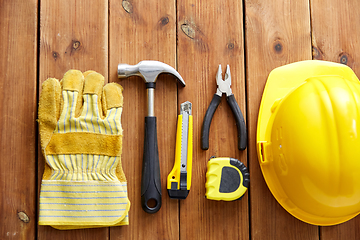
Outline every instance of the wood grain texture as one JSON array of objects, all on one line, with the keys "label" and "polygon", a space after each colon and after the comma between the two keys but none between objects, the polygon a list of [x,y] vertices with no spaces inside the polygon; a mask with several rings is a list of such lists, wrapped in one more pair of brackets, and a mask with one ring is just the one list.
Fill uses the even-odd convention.
[{"label": "wood grain texture", "polygon": [[258,162],[256,150],[256,129],[257,119],[261,97],[266,80],[270,71],[276,67],[293,62],[302,60],[311,59],[310,17],[308,1],[285,1],[279,0],[269,1],[245,0],[246,26],[246,76],[249,131],[249,160],[251,184],[250,186],[251,226],[251,239],[318,239],[318,227],[304,223],[287,213],[276,201],[268,189],[261,172]]},{"label": "wood grain texture", "polygon": [[44,81],[49,77],[54,77],[60,79],[67,70],[71,69],[75,69],[83,71],[92,70],[97,71],[106,77],[108,74],[108,4],[106,0],[97,1],[97,3],[89,5],[88,1],[73,1],[69,0],[65,1],[54,1],[46,0],[41,2],[40,27],[40,82]]},{"label": "wood grain texture", "polygon": [[141,179],[144,137],[144,118],[147,112],[146,91],[144,80],[139,77],[134,77],[118,80],[117,75],[117,67],[118,63],[136,64],[142,60],[158,60],[176,68],[176,24],[175,1],[160,0],[156,1],[120,1],[110,0],[110,56],[109,77],[110,81],[120,83],[124,88],[124,106],[122,120],[124,135],[122,160],[124,170],[128,183],[128,191],[131,204],[129,214],[130,226],[111,228],[110,233],[110,239],[178,239],[179,233],[178,201],[169,199],[166,188],[166,179],[173,166],[175,153],[175,142],[177,111],[177,81],[170,75],[161,75],[156,82],[155,97],[155,115],[157,119],[157,134],[161,175],[162,197],[162,207],[156,214],[149,214],[144,212],[141,206]]},{"label": "wood grain texture", "polygon": [[0,102],[0,124],[1,128],[0,149],[1,154],[0,169],[0,187],[1,191],[0,202],[0,239],[35,239],[36,215],[36,128],[35,122],[37,101],[36,96],[37,91],[36,85],[37,21],[37,1],[1,1],[0,6]]},{"label": "wood grain texture", "polygon": [[[359,25],[357,24],[360,20],[360,1],[344,1],[334,0],[325,5],[320,1],[311,1],[312,29],[313,58],[346,64],[353,69],[356,75],[360,78],[360,52],[358,51],[360,31]],[[342,239],[351,240],[360,238],[360,217],[358,216],[349,221],[339,225],[328,227],[321,227],[320,232],[321,239]]]},{"label": "wood grain texture", "polygon": [[[65,72],[71,69],[77,69],[83,71],[90,70],[94,70],[102,74],[107,78],[108,72],[108,1],[103,0],[90,3],[88,1],[80,0],[81,1],[61,0],[56,1],[50,0],[42,0],[40,8],[40,46],[39,77],[39,87],[41,91],[41,83],[50,77],[61,79]],[[54,229],[49,226],[38,226],[38,239],[50,239],[54,240],[59,239],[108,239],[109,235],[109,228],[74,230],[63,231]],[[39,177],[39,192],[40,190],[40,182],[44,167],[44,157],[39,153],[39,165],[38,169]]]},{"label": "wood grain texture", "polygon": [[319,0],[311,1],[312,31],[313,57],[315,59],[324,60],[346,64],[353,69],[359,77],[360,71],[360,55],[358,48],[360,42],[359,38],[360,28],[357,23],[360,21],[360,17],[359,12],[360,2],[348,0],[344,1],[336,0],[330,1],[326,4]]},{"label": "wood grain texture", "polygon": [[205,189],[207,162],[211,156],[237,158],[247,166],[246,151],[239,151],[237,147],[237,131],[233,115],[224,95],[220,104],[215,113],[210,127],[209,150],[205,151],[200,149],[200,136],[203,119],[217,87],[215,78],[219,64],[222,64],[223,78],[228,63],[231,70],[232,91],[246,119],[246,106],[244,69],[243,12],[241,1],[211,1],[188,0],[178,2],[178,66],[187,84],[186,88],[179,90],[179,102],[189,101],[193,103],[194,129],[194,144],[193,163],[192,184],[188,198],[180,202],[180,239],[248,239],[249,233],[248,194],[246,193],[242,200],[230,202],[206,200],[205,195]]},{"label": "wood grain texture", "polygon": [[[312,226],[294,218],[281,207],[269,191],[259,167],[256,151],[256,125],[262,93],[269,73],[275,68],[292,62],[309,59],[319,59],[348,64],[360,78],[359,50],[360,23],[360,2],[352,0],[333,0],[325,2],[318,0],[274,0],[270,1],[250,0],[203,1],[199,0],[174,1],[158,0],[143,1],[125,0],[103,0],[90,2],[82,0],[35,0],[23,1],[0,1],[0,117],[1,133],[0,150],[1,154],[0,169],[0,239],[87,239],[148,239],[243,239],[266,240],[270,239],[349,240],[360,239],[360,216],[345,223],[329,227]],[[60,231],[47,226],[37,226],[38,198],[44,163],[37,141],[37,96],[41,89],[41,83],[49,77],[61,78],[66,71],[73,68],[85,71],[90,69],[104,74],[106,81],[120,83],[124,88],[124,107],[122,121],[124,131],[122,163],[128,183],[129,198],[131,202],[129,226],[106,228]],[[141,209],[140,197],[144,134],[144,119],[147,109],[145,83],[140,77],[118,80],[117,75],[117,64],[122,63],[135,64],[142,60],[158,60],[175,67],[187,83],[185,88],[178,86],[174,77],[163,74],[159,77],[155,92],[155,102],[161,173],[163,205],[157,214],[147,214]],[[180,104],[186,101],[193,102],[194,130],[194,146],[192,184],[187,200],[170,200],[166,190],[166,179],[174,164],[176,127]],[[250,171],[250,189],[241,201],[229,202],[210,201],[205,198],[205,189],[207,161],[212,156],[237,158],[247,165]],[[246,120],[248,135],[248,149],[242,152],[237,149],[237,131],[234,118],[224,96],[213,118],[210,130],[210,147],[207,152],[200,149],[200,135],[203,118],[216,89],[215,77],[219,63],[225,73],[226,64],[230,64],[232,79],[232,89]]]}]

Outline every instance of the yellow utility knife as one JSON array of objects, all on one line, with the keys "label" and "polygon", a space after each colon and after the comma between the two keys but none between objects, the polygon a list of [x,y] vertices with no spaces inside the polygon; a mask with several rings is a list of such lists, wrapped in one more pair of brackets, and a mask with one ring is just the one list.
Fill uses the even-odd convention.
[{"label": "yellow utility knife", "polygon": [[180,115],[178,115],[177,132],[176,138],[175,161],[174,166],[167,179],[167,187],[168,193],[170,198],[177,199],[185,199],[188,195],[190,189],[191,183],[192,162],[193,146],[193,124],[192,107],[192,103],[188,101],[185,102],[180,105]]},{"label": "yellow utility knife", "polygon": [[246,167],[242,162],[236,159],[227,157],[228,158],[221,158],[211,157],[208,163],[207,168],[206,178],[207,180],[205,185],[206,189],[206,198],[213,200],[220,200],[227,201],[240,200],[245,193],[249,187],[249,183],[250,181],[248,169]]}]

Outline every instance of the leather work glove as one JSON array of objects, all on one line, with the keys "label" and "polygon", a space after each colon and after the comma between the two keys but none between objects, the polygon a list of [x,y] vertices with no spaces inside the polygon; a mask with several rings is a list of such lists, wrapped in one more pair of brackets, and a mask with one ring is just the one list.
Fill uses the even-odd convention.
[{"label": "leather work glove", "polygon": [[49,225],[59,229],[69,229],[128,225],[128,213],[130,204],[127,193],[127,182],[121,166],[122,136],[121,116],[123,103],[122,87],[118,84],[111,83],[104,86],[104,77],[100,74],[93,71],[82,72],[75,70],[68,70],[60,82],[56,79],[52,78],[47,79],[42,85],[42,91],[40,96],[38,113],[41,147],[46,163],[41,185],[40,202],[39,225]]}]

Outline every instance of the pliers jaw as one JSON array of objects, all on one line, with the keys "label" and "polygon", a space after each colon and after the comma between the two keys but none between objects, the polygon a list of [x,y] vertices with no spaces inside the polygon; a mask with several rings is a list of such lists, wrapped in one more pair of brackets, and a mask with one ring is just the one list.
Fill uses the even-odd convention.
[{"label": "pliers jaw", "polygon": [[221,65],[220,64],[216,76],[216,81],[218,86],[217,91],[214,95],[212,100],[205,114],[202,127],[201,134],[201,148],[206,151],[209,147],[209,131],[212,118],[219,104],[220,104],[223,93],[226,93],[226,98],[235,118],[237,128],[238,132],[238,149],[243,151],[246,147],[247,143],[247,137],[245,121],[243,115],[235,98],[231,90],[231,77],[229,65],[227,65],[225,76],[225,80],[222,79]]},{"label": "pliers jaw", "polygon": [[232,95],[231,84],[231,79],[230,68],[228,64],[227,66],[225,75],[225,79],[223,81],[222,76],[222,72],[221,65],[220,63],[216,76],[217,87],[218,86],[216,94],[221,97],[223,93],[227,93],[226,94],[227,97],[231,95]]}]

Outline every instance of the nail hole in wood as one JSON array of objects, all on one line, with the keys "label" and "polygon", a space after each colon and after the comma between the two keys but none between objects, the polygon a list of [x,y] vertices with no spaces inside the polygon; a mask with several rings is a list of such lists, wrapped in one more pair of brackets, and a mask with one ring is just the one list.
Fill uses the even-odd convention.
[{"label": "nail hole in wood", "polygon": [[283,48],[281,42],[280,44],[279,42],[275,44],[274,48],[277,53],[281,53]]},{"label": "nail hole in wood", "polygon": [[78,41],[73,41],[73,49],[76,50],[80,47],[80,42]]},{"label": "nail hole in wood", "polygon": [[345,64],[345,66],[348,62],[348,58],[345,54],[343,55],[342,55],[340,59],[340,63]]},{"label": "nail hole in wood", "polygon": [[57,61],[58,56],[59,58],[59,53],[55,51],[54,52],[53,50],[52,55],[55,61],[56,59]]}]

